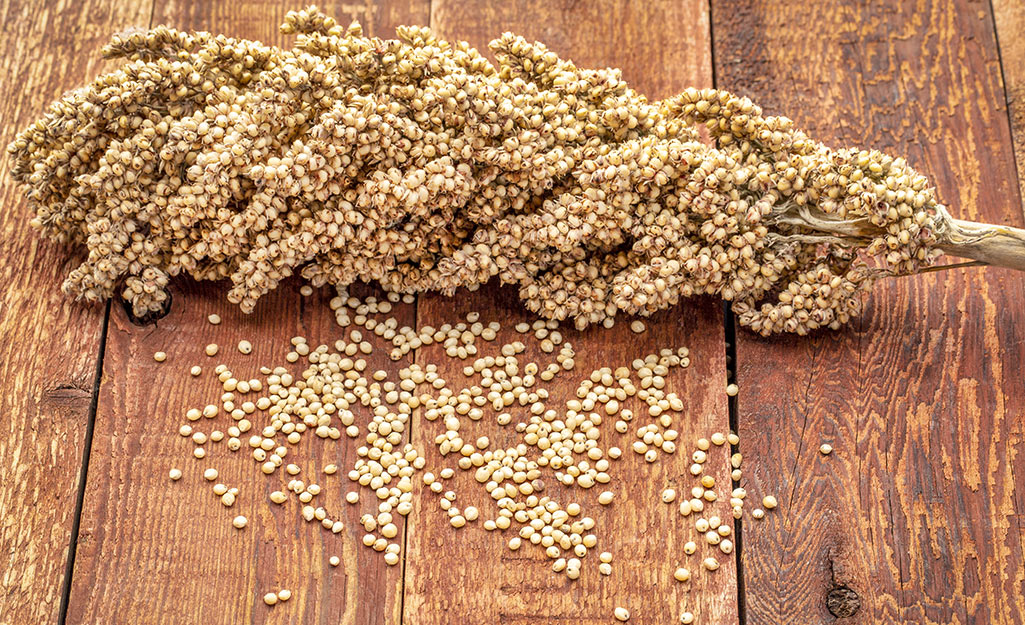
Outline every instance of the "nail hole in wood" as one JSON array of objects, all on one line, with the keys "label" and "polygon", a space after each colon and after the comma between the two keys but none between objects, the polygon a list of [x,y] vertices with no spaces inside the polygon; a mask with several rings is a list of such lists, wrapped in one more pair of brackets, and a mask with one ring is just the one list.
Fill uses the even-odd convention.
[{"label": "nail hole in wood", "polygon": [[121,300],[122,306],[129,320],[135,325],[144,326],[152,324],[168,315],[171,310],[173,297],[169,291],[161,309],[156,311],[152,311],[143,316],[136,316],[129,301]]},{"label": "nail hole in wood", "polygon": [[837,618],[848,618],[853,616],[860,610],[860,597],[854,590],[846,586],[835,586],[828,594],[826,600],[827,608],[832,615]]}]

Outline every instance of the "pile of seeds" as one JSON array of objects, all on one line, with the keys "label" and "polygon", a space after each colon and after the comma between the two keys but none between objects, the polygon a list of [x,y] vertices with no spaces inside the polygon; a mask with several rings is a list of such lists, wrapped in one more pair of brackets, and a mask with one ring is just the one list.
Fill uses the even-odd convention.
[{"label": "pile of seeds", "polygon": [[[487,531],[513,534],[504,540],[511,551],[532,545],[545,551],[553,571],[578,580],[588,554],[599,547],[595,519],[576,501],[560,501],[545,480],[569,487],[561,492],[572,499],[573,489],[601,488],[597,503],[607,507],[615,501],[613,465],[625,455],[619,447],[605,444],[599,426],[605,419],[614,420],[614,432],[631,437],[630,449],[649,463],[676,452],[680,440],[673,421],[685,411],[684,400],[665,389],[671,372],[691,365],[687,348],[663,349],[618,368],[601,367],[585,375],[568,401],[551,398],[545,384],[576,372],[575,352],[553,319],[515,325],[517,339],[500,345],[497,339],[501,326],[472,313],[456,324],[417,328],[404,327],[388,314],[400,297],[358,299],[342,289],[330,303],[348,336],[329,345],[310,345],[305,337],[293,336],[284,360],[305,367],[298,375],[285,366],[259,368],[263,378],[240,379],[223,363],[211,368],[223,392],[217,402],[187,409],[178,434],[191,440],[193,457],[204,461],[222,440],[230,452],[247,451],[259,471],[284,485],[268,495],[272,505],[294,504],[301,518],[337,535],[347,528],[341,512],[317,504],[327,485],[321,484],[343,469],[331,463],[322,467],[323,478],[303,475],[301,467],[286,460],[308,434],[325,439],[360,439],[356,460],[346,473],[352,485],[344,500],[353,506],[369,500],[376,507],[359,518],[365,546],[380,553],[389,566],[402,560],[401,519],[412,512],[415,481],[437,496],[437,505],[455,529],[477,522]],[[730,455],[731,484],[721,485],[705,469],[715,447],[740,443],[736,434],[715,432],[690,444],[689,491],[666,488],[661,495],[697,533],[685,546],[673,578],[682,583],[715,571],[733,551],[731,519],[743,518],[748,493],[740,486],[742,455]],[[381,342],[390,346],[390,357],[398,358],[412,348],[435,344],[444,348],[445,357],[463,361],[462,380],[442,379],[437,363],[400,368],[396,379],[383,370],[372,370],[366,359]],[[433,439],[443,466],[429,468],[427,457],[408,437],[413,412],[444,427]],[[463,505],[453,479],[459,470],[470,472],[488,495],[489,506]],[[230,509],[245,493],[218,481],[220,473],[211,466],[201,472],[222,504]],[[468,436],[471,425],[493,423],[514,430],[516,445],[499,446],[487,436]],[[613,574],[613,551],[604,549],[596,558],[599,575]],[[759,520],[777,504],[771,495],[749,514]],[[263,599],[269,604],[287,600],[291,591],[269,592]],[[537,362],[526,357],[529,343],[549,361]],[[230,521],[241,531],[249,525],[244,515]],[[249,355],[253,346],[242,340],[237,351]],[[203,376],[203,366],[193,364],[190,373]],[[169,477],[177,482],[183,473],[175,467]],[[213,359],[220,351],[207,348],[206,354]]]},{"label": "pile of seeds", "polygon": [[[732,302],[740,323],[764,334],[838,327],[860,311],[862,294],[876,276],[915,273],[945,250],[997,262],[979,247],[992,233],[959,231],[925,180],[903,160],[872,151],[829,148],[809,138],[786,118],[766,116],[750,100],[721,91],[691,89],[654,103],[625,84],[618,69],[581,69],[541,45],[507,33],[490,44],[497,66],[463,42],[443,42],[425,27],[399,27],[395,41],[364,36],[358,23],[345,29],[313,7],[288,14],[281,31],[298,35],[291,50],[204,32],[188,33],[165,27],[114,36],[103,54],[128,60],[122,67],[67,95],[10,143],[13,179],[25,185],[35,228],[89,252],[63,285],[66,292],[92,301],[111,297],[118,289],[139,316],[166,306],[168,279],[184,272],[198,279],[231,279],[228,299],[248,311],[282,280],[297,272],[314,285],[377,282],[387,291],[405,294],[478,286],[493,278],[516,285],[525,305],[540,316],[584,326],[613,318],[619,311],[645,316],[695,294],[716,294]],[[708,128],[714,145],[702,141],[699,127]]]}]

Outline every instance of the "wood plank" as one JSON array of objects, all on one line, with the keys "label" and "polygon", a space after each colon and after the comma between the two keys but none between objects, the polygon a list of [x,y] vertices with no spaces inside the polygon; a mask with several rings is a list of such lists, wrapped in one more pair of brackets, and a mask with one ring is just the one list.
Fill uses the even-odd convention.
[{"label": "wood plank", "polygon": [[[217,402],[221,392],[211,370],[222,362],[239,376],[262,378],[257,367],[284,365],[298,373],[303,369],[285,362],[290,336],[305,335],[311,344],[332,343],[343,335],[328,304],[331,290],[301,299],[296,281],[290,281],[261,301],[254,315],[244,315],[224,299],[225,284],[175,283],[171,314],[149,326],[135,326],[118,305],[112,315],[81,529],[81,542],[70,602],[69,623],[145,622],[150,623],[328,622],[380,624],[400,622],[402,570],[386,566],[380,556],[359,544],[364,532],[356,522],[365,507],[345,504],[342,498],[351,487],[345,474],[356,459],[356,444],[345,436],[336,442],[307,435],[285,460],[302,467],[301,479],[324,487],[317,503],[347,526],[339,535],[302,520],[294,498],[280,507],[267,501],[269,493],[282,488],[288,479],[281,471],[268,478],[251,459],[248,445],[234,455],[224,445],[207,443],[209,454],[202,462],[192,458],[193,443],[177,434],[187,409]],[[276,2],[251,1],[207,3],[157,3],[153,21],[191,30],[209,30],[276,43],[286,42],[276,29],[286,10]],[[342,22],[356,18],[389,34],[398,23],[426,21],[426,3],[395,3],[377,5],[342,5],[334,15]],[[238,500],[230,510],[220,504],[201,474],[206,467],[218,468],[220,482],[240,489]],[[281,588],[292,589],[293,599],[270,608],[260,600],[264,593]],[[399,366],[380,349],[367,359],[372,367],[394,373]],[[232,420],[222,413],[215,421],[199,421],[202,431],[226,430]],[[414,305],[397,306],[392,314],[402,323],[414,322]],[[245,357],[233,347],[243,338],[252,342],[253,354]],[[212,341],[222,345],[216,359],[204,356],[203,347]],[[231,519],[241,513],[250,523],[241,533],[232,527]],[[167,478],[172,466],[183,470],[185,477],[175,484]],[[330,477],[319,472],[328,463],[338,464],[340,473]],[[201,378],[192,378],[188,370],[194,363],[205,367]],[[216,328],[205,320],[214,311],[224,319]],[[167,352],[167,361],[157,364],[152,358],[155,351]],[[338,555],[343,565],[330,567],[329,557]],[[254,418],[257,431],[264,424]]]},{"label": "wood plank", "polygon": [[[595,503],[600,486],[588,491],[550,487],[545,492],[562,504],[577,500],[596,521],[597,551],[610,550],[615,558],[611,577],[599,575],[594,550],[586,557],[579,581],[554,573],[543,549],[528,544],[513,553],[505,545],[516,529],[488,533],[479,522],[453,531],[431,492],[417,493],[417,507],[409,522],[404,620],[411,625],[468,622],[523,624],[612,622],[615,606],[631,609],[631,623],[676,623],[684,607],[700,614],[701,623],[736,623],[737,615],[734,558],[724,558],[723,569],[683,586],[672,579],[674,569],[686,563],[693,572],[700,568],[700,559],[682,556],[682,543],[696,537],[690,524],[658,500],[662,490],[671,484],[681,491],[690,489],[689,456],[697,437],[728,429],[722,320],[717,301],[690,301],[649,321],[646,334],[633,335],[623,319],[612,330],[562,331],[577,353],[577,368],[546,385],[551,391],[550,407],[560,408],[584,377],[599,366],[619,367],[660,347],[689,346],[693,363],[690,369],[673,373],[667,386],[687,401],[686,412],[672,426],[680,431],[680,452],[649,466],[629,450],[614,466],[609,488],[618,494],[616,503],[606,509]],[[431,25],[443,38],[466,40],[482,51],[489,40],[508,30],[539,41],[583,67],[621,67],[626,80],[652,98],[664,97],[691,85],[711,83],[706,6],[703,2],[603,3],[599,6],[567,2],[488,3],[433,0]],[[520,338],[512,325],[533,318],[522,310],[514,290],[489,287],[473,293],[461,293],[453,300],[431,295],[420,297],[417,324],[436,326],[472,311],[480,311],[482,321],[502,323],[497,345]],[[494,516],[494,505],[470,472],[457,471],[449,487],[459,494],[456,505],[474,505]],[[469,382],[461,373],[464,363],[446,358],[438,346],[419,349],[418,363],[438,362],[440,374],[456,389]],[[455,466],[451,456],[444,462],[432,442],[442,425],[418,419],[413,437],[428,451],[429,467]],[[633,435],[616,435],[610,418],[601,425],[603,445],[628,447]],[[496,433],[493,425],[479,425],[472,436],[486,433],[503,445],[513,445],[519,437],[513,432]],[[726,448],[715,448],[712,462],[721,485],[728,477]],[[545,363],[552,359],[527,340],[526,360]],[[549,470],[542,476],[547,485],[556,484]]]},{"label": "wood plank", "polygon": [[[743,529],[747,624],[832,622],[834,614],[854,613],[851,623],[1022,623],[1021,596],[1025,574],[1022,555],[1022,444],[1023,380],[1019,372],[1025,357],[1025,278],[1008,270],[975,268],[882,282],[872,293],[863,319],[841,332],[764,340],[738,329],[739,428],[751,487],[780,490],[780,515]],[[713,11],[717,86],[753,97],[771,114],[789,115],[812,136],[833,144],[868,146],[907,156],[911,164],[930,177],[955,217],[1017,225],[1023,222],[989,5],[934,0],[915,3],[794,3],[765,1]],[[825,458],[816,449],[827,441],[837,450]]]},{"label": "wood plank", "polygon": [[[87,307],[68,300],[60,291],[60,283],[77,263],[63,246],[44,240],[28,225],[29,215],[20,190],[8,177],[12,160],[0,158],[0,259],[0,370],[0,576],[0,623],[57,622],[71,538],[105,310],[103,306]],[[0,142],[5,147],[23,127],[42,115],[49,103],[102,69],[98,51],[111,31],[148,24],[149,0],[113,5],[104,2],[63,0],[45,3],[1,2],[0,75]]]}]

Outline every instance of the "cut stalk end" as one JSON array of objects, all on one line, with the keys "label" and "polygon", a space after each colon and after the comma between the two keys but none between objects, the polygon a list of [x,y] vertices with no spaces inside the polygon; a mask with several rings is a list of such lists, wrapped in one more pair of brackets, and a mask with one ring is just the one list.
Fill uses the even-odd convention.
[{"label": "cut stalk end", "polygon": [[1019,228],[955,219],[946,214],[946,229],[938,233],[939,241],[936,245],[948,255],[971,259],[989,265],[1005,267],[1025,272],[1025,230]]}]

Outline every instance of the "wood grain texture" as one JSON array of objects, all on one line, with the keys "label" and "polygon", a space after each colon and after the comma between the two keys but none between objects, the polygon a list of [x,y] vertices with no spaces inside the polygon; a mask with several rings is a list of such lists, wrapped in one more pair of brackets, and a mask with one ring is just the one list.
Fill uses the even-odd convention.
[{"label": "wood grain texture", "polygon": [[[266,297],[253,315],[244,315],[224,299],[225,285],[182,281],[174,285],[172,313],[150,326],[134,326],[118,305],[111,320],[69,614],[69,623],[311,623],[378,624],[400,622],[401,567],[386,567],[381,556],[361,546],[362,529],[356,521],[371,504],[349,505],[343,499],[351,484],[344,475],[357,458],[354,440],[325,441],[308,434],[284,461],[300,465],[302,479],[324,487],[318,503],[347,525],[337,536],[315,524],[303,522],[294,498],[280,507],[269,502],[268,493],[282,488],[288,479],[283,472],[264,477],[246,445],[233,455],[223,443],[206,443],[209,453],[203,461],[192,458],[193,443],[177,434],[187,409],[217,402],[222,392],[211,371],[222,362],[239,376],[258,377],[259,365],[284,365],[299,373],[301,362],[290,366],[284,360],[291,336],[304,335],[313,346],[343,337],[328,304],[330,290],[302,299],[294,279]],[[153,20],[183,29],[216,31],[278,44],[287,41],[276,29],[287,10],[298,7],[277,2],[224,2],[210,3],[157,3]],[[399,23],[426,21],[426,4],[396,2],[322,7],[343,22],[355,19],[388,33]],[[209,466],[220,470],[218,481],[240,488],[240,497],[231,509],[221,506],[201,472]],[[261,601],[264,592],[290,588],[294,598],[270,608]],[[368,357],[370,366],[393,372],[403,364],[388,361],[386,349]],[[198,423],[203,431],[226,430],[232,420],[223,413],[212,423],[205,418]],[[413,305],[397,305],[392,315],[406,325],[415,322]],[[253,343],[253,355],[244,356],[234,347],[241,338]],[[240,514],[250,519],[242,532],[233,529],[230,519]],[[203,347],[213,341],[222,347],[216,358],[205,357]],[[167,478],[171,467],[181,468],[186,476],[176,484]],[[319,470],[330,462],[340,466],[339,474],[327,477]],[[188,374],[193,363],[205,367],[201,379]],[[224,322],[215,328],[205,320],[214,311]],[[155,351],[166,351],[167,361],[157,364],[152,358]],[[331,555],[343,560],[337,568],[328,565]]]},{"label": "wood grain texture", "polygon": [[[692,301],[649,322],[646,334],[634,336],[623,319],[613,330],[563,331],[577,352],[577,369],[551,383],[552,398],[569,398],[580,381],[596,367],[624,365],[658,347],[688,345],[694,358],[690,369],[673,373],[670,384],[689,404],[673,426],[680,431],[680,452],[650,466],[630,451],[614,465],[611,487],[619,499],[606,510],[595,503],[600,486],[590,491],[551,489],[553,497],[579,501],[596,520],[599,546],[585,558],[583,575],[575,582],[551,571],[551,562],[539,547],[526,545],[514,553],[505,546],[513,531],[488,533],[476,523],[455,533],[430,492],[419,493],[409,529],[404,620],[411,625],[469,622],[541,625],[547,623],[608,623],[617,605],[632,610],[631,623],[676,623],[684,607],[700,614],[701,623],[736,623],[737,617],[735,570],[732,557],[723,558],[723,569],[682,586],[671,575],[682,564],[698,572],[700,559],[682,555],[683,542],[696,538],[692,525],[681,518],[675,508],[659,502],[660,491],[672,484],[679,491],[690,490],[689,454],[697,437],[728,429],[724,389],[725,359],[720,309],[711,301]],[[711,84],[707,5],[703,2],[596,3],[556,2],[456,2],[433,0],[430,26],[444,38],[466,40],[483,52],[488,42],[507,30],[541,42],[582,67],[620,67],[627,82],[653,98],[665,97],[692,85]],[[518,338],[511,325],[532,318],[521,309],[514,290],[488,288],[450,300],[432,295],[419,298],[418,323],[436,325],[472,310],[480,311],[482,320],[502,322],[498,344]],[[471,474],[458,471],[452,488],[458,493],[475,493],[456,505],[475,505],[486,511],[493,505]],[[438,356],[438,347],[426,347],[418,352],[418,362],[441,362],[442,377],[461,387],[463,364]],[[435,466],[445,466],[432,443],[440,425],[419,420],[415,433]],[[613,575],[605,578],[597,572],[596,552],[607,549],[614,553]],[[603,440],[627,448],[633,435],[616,435],[611,419],[602,425]],[[726,450],[719,448],[715,476],[726,483]],[[545,363],[551,359],[535,347],[526,356]],[[516,433],[502,433],[502,444],[514,444]],[[493,436],[494,425],[476,428]],[[544,475],[545,483],[554,484],[553,476]]]},{"label": "wood grain texture", "polygon": [[[71,536],[105,308],[86,307],[67,300],[58,287],[76,263],[63,247],[41,239],[28,225],[29,215],[20,191],[7,177],[12,163],[5,153],[0,160],[0,301],[0,625],[57,621]],[[21,129],[43,113],[50,102],[97,73],[103,65],[96,53],[110,32],[148,23],[150,2],[110,4],[91,0],[41,3],[0,2],[0,93],[0,143],[4,148]]]},{"label": "wood grain texture", "polygon": [[[842,332],[764,341],[741,330],[737,338],[741,448],[748,462],[747,486],[780,490],[780,514],[760,524],[744,525],[743,547],[747,624],[833,623],[827,603],[830,592],[846,586],[860,597],[860,610],[850,601],[833,603],[833,613],[853,612],[843,623],[1021,623],[1023,618],[1022,479],[1023,364],[1025,360],[1025,278],[1011,271],[977,268],[882,282],[870,296],[864,319]],[[717,86],[752,97],[771,113],[790,116],[813,136],[830,143],[873,147],[904,155],[936,184],[939,195],[957,217],[1015,225],[1023,223],[989,4],[934,1],[909,3],[724,3],[713,6]],[[816,450],[825,441],[837,450],[825,458]]]},{"label": "wood grain texture", "polygon": [[1025,171],[1025,43],[1020,35],[1025,31],[1025,4],[1016,0],[992,0],[991,4],[993,12],[1001,63],[1003,83],[1011,126],[1011,131],[1018,174],[1020,195],[1025,197],[1025,179],[1020,174]]}]

